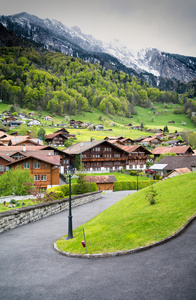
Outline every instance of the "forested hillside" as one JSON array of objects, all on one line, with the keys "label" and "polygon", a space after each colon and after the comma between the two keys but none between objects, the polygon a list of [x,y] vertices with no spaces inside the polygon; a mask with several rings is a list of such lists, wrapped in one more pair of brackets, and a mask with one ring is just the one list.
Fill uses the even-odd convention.
[{"label": "forested hillside", "polygon": [[107,70],[98,64],[93,65],[78,58],[74,58],[61,53],[49,52],[39,52],[32,47],[27,48],[19,47],[0,47],[0,96],[3,102],[10,104],[17,104],[21,107],[41,111],[47,109],[51,114],[64,115],[68,114],[71,115],[79,113],[82,111],[92,111],[93,108],[98,108],[103,112],[107,114],[116,114],[129,117],[132,114],[136,113],[134,108],[135,106],[148,107],[152,107],[154,102],[168,103],[169,102],[183,104],[185,111],[191,118],[191,112],[196,111],[195,100],[194,102],[195,90],[193,83],[186,94],[179,95],[175,92],[167,91],[160,91],[159,89],[151,87],[145,82],[120,71],[116,70]]}]

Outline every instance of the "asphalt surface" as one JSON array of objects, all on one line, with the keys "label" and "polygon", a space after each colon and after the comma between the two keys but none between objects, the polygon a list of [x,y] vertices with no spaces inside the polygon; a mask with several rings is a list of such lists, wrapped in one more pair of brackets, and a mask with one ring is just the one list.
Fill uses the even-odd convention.
[{"label": "asphalt surface", "polygon": [[[164,244],[142,252],[125,256],[91,259],[66,257],[59,254],[53,249],[53,242],[67,233],[68,211],[60,213],[33,223],[28,224],[0,234],[0,300],[59,300],[64,299],[77,300],[84,299],[103,300],[107,299],[160,300],[196,300],[196,220],[180,236]],[[128,191],[104,194],[103,198],[73,209],[73,228],[77,227],[128,194]]]}]

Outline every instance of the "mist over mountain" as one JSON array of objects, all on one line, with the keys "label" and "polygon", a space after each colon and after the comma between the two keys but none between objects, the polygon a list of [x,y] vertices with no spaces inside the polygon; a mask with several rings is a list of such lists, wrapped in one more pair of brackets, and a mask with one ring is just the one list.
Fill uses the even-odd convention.
[{"label": "mist over mountain", "polygon": [[156,49],[149,48],[143,49],[137,52],[130,49],[117,40],[106,43],[96,39],[91,35],[84,34],[79,28],[75,26],[70,28],[55,20],[41,19],[33,15],[27,14],[26,12],[9,16],[0,16],[0,21],[6,29],[21,37],[28,39],[41,44],[45,47],[45,49],[58,51],[74,57],[79,57],[86,61],[100,64],[106,68],[115,68],[119,70],[138,77],[145,80],[149,83],[161,88],[171,85],[175,86],[176,82],[183,82],[188,83],[196,78],[196,58],[162,52]]}]

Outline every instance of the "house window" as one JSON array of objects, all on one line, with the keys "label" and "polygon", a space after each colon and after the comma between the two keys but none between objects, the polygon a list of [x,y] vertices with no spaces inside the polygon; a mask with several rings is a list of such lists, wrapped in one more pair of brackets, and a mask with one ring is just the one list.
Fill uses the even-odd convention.
[{"label": "house window", "polygon": [[10,167],[9,166],[5,166],[5,171],[9,171],[10,169]]},{"label": "house window", "polygon": [[41,175],[41,181],[46,181],[47,180],[47,176],[45,175]]},{"label": "house window", "polygon": [[115,157],[120,157],[120,154],[115,153],[114,156]]},{"label": "house window", "polygon": [[36,181],[40,181],[40,175],[34,175],[34,180]]},{"label": "house window", "polygon": [[0,166],[0,172],[4,172],[4,166]]},{"label": "house window", "polygon": [[24,169],[30,169],[30,163],[24,163]]},{"label": "house window", "polygon": [[34,164],[34,168],[37,169],[41,168],[40,167],[40,163],[39,162],[35,162]]}]

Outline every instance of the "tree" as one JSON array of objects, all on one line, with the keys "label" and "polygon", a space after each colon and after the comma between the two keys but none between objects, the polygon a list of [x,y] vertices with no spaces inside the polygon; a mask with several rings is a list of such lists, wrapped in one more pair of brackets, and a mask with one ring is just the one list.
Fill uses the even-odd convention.
[{"label": "tree", "polygon": [[28,128],[26,124],[24,123],[22,123],[18,128],[18,132],[19,134],[25,136],[23,135],[27,135],[28,131]]},{"label": "tree", "polygon": [[196,148],[196,133],[194,132],[192,132],[189,137],[189,141],[190,145],[194,148]]},{"label": "tree", "polygon": [[27,195],[28,193],[29,187],[27,184],[29,183],[32,187],[34,183],[34,180],[32,176],[31,175],[29,170],[24,170],[20,168],[16,168],[4,173],[0,176],[0,189],[1,193],[3,196],[12,195]]},{"label": "tree", "polygon": [[46,131],[44,131],[46,130],[42,127],[41,126],[37,133],[37,136],[41,138],[43,139],[41,140],[45,140]]},{"label": "tree", "polygon": [[36,125],[33,125],[31,129],[31,136],[32,138],[36,138],[38,136],[37,127]]}]

